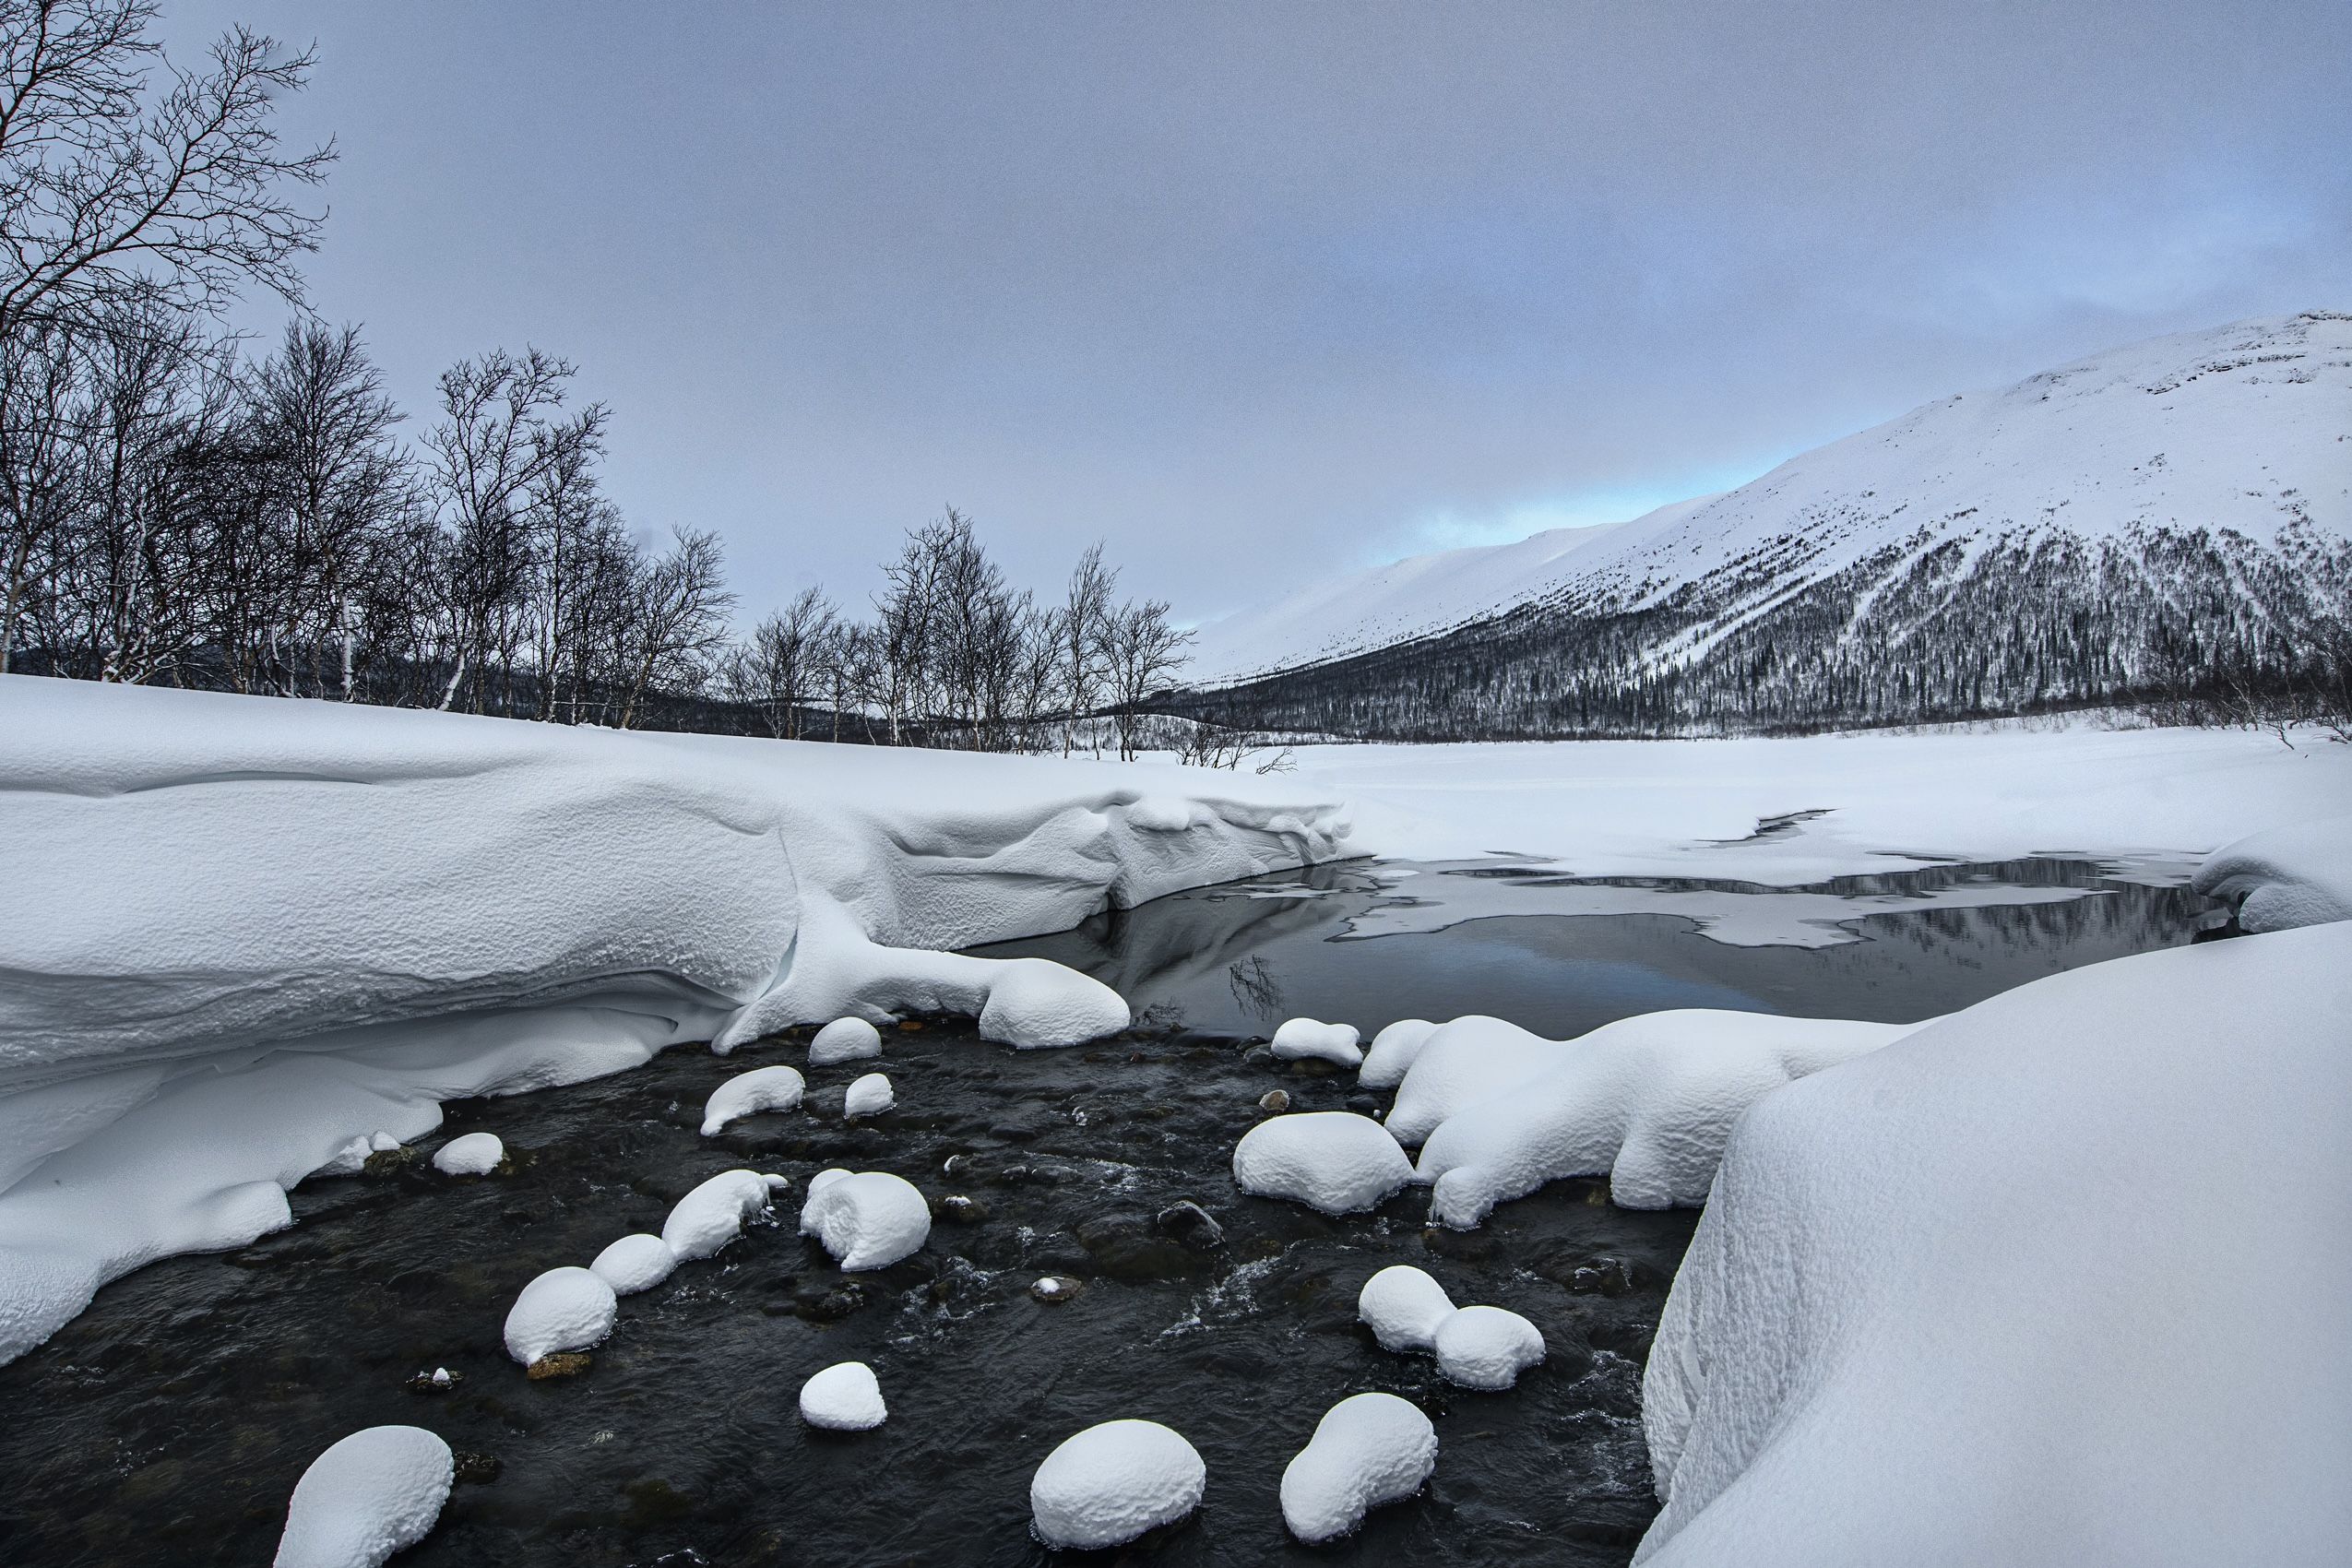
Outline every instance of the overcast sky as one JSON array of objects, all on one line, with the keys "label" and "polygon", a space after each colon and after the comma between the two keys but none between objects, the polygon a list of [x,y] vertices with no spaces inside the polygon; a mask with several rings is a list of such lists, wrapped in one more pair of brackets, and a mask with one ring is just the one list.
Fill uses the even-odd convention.
[{"label": "overcast sky", "polygon": [[1753,477],[1786,457],[1954,391],[2002,383],[2116,342],[2261,314],[2352,306],[2352,5],[1769,5],[1234,4],[320,4],[315,0],[165,1],[175,50],[237,20],[321,51],[315,84],[285,114],[293,136],[339,141],[325,247],[307,268],[323,315],[360,324],[417,425],[439,368],[458,356],[529,343],[578,362],[581,389],[614,409],[608,487],[637,524],[718,529],[752,611],[813,581],[861,600],[899,531],[957,504],[1027,582],[1055,582],[1085,541],[1105,536],[1130,585],[1206,619],[1339,568],[1636,512]]}]

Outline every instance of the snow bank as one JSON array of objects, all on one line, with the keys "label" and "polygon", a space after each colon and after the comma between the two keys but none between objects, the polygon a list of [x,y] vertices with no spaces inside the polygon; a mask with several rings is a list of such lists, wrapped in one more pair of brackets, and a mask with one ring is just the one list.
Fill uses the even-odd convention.
[{"label": "snow bank", "polygon": [[1359,1030],[1345,1024],[1324,1024],[1313,1019],[1299,1018],[1288,1020],[1277,1028],[1271,1040],[1272,1054],[1281,1060],[1318,1059],[1331,1062],[1346,1068],[1360,1065],[1364,1056],[1359,1046]]},{"label": "snow bank", "polygon": [[799,1410],[803,1420],[814,1427],[837,1431],[868,1431],[883,1425],[887,1412],[875,1374],[865,1362],[850,1361],[829,1366],[807,1379],[799,1396]]},{"label": "snow bank", "polygon": [[1399,1084],[1438,1026],[1429,1021],[1416,1018],[1398,1020],[1381,1029],[1365,1053],[1358,1077],[1359,1087],[1375,1089],[1393,1089]]},{"label": "snow bank", "polygon": [[526,1367],[552,1353],[587,1349],[610,1336],[617,1313],[616,1289],[602,1276],[588,1268],[563,1266],[540,1274],[522,1289],[505,1319],[503,1340],[511,1358]]},{"label": "snow bank", "polygon": [[816,1238],[845,1271],[861,1271],[887,1266],[917,1253],[928,1241],[931,1220],[928,1203],[914,1185],[893,1174],[873,1171],[855,1173],[825,1173],[824,1179],[813,1179],[800,1218],[800,1233]]},{"label": "snow bank", "polygon": [[[1341,855],[1347,826],[1329,798],[1280,776],[677,735],[626,734],[446,715],[4,676],[0,690],[0,845],[9,893],[0,918],[0,1360],[21,1353],[75,1313],[103,1281],[170,1253],[240,1245],[291,1220],[282,1193],[371,1132],[413,1141],[433,1132],[445,1099],[542,1087],[634,1066],[668,1044],[921,1007],[976,1013],[989,1037],[1020,1044],[1067,1044],[1123,1025],[1125,1005],[1099,984],[1037,959],[1009,966],[932,950],[1063,929],[1102,908]],[[1186,801],[1186,829],[1168,832],[1161,802]]]},{"label": "snow bank", "polygon": [[1441,1284],[1426,1272],[1411,1265],[1398,1265],[1383,1268],[1371,1277],[1359,1293],[1359,1319],[1371,1328],[1382,1348],[1397,1352],[1433,1352],[1437,1329],[1457,1309]]},{"label": "snow bank", "polygon": [[437,1521],[454,1481],[454,1456],[448,1445],[434,1433],[410,1425],[388,1425],[365,1429],[336,1442],[313,1461],[295,1486],[289,1503],[287,1521],[274,1561],[275,1568],[376,1568],[397,1552],[424,1538]]},{"label": "snow bank", "polygon": [[710,1257],[742,1234],[744,1222],[770,1212],[770,1194],[790,1185],[785,1178],[738,1169],[711,1177],[683,1196],[666,1218],[660,1238],[678,1259],[689,1261]]},{"label": "snow bank", "polygon": [[1545,1344],[1541,1334],[1528,1319],[1508,1310],[1489,1305],[1470,1305],[1453,1313],[1438,1325],[1432,1345],[1441,1375],[1461,1386],[1491,1393],[1510,1389],[1522,1372],[1544,1360]]},{"label": "snow bank", "polygon": [[1384,1123],[1392,1135],[1406,1146],[1419,1145],[1449,1115],[1490,1094],[1534,1074],[1550,1063],[1561,1045],[1500,1019],[1473,1014],[1435,1027],[1425,1038],[1402,1077]]},{"label": "snow bank", "polygon": [[[1707,1009],[1681,1009],[1623,1018],[1565,1042],[1547,1041],[1493,1019],[1479,1019],[1468,1037],[1437,1031],[1400,1088],[1392,1125],[1410,1100],[1415,1110],[1443,1103],[1447,1113],[1424,1140],[1413,1180],[1432,1185],[1431,1218],[1456,1229],[1476,1228],[1498,1203],[1532,1193],[1547,1182],[1573,1175],[1609,1174],[1613,1201],[1625,1207],[1652,1208],[1703,1204],[1731,1124],[1752,1101],[1783,1084],[1882,1047],[1920,1026],[1808,1019]],[[1467,1038],[1492,1052],[1490,1064],[1474,1071],[1451,1048]],[[1416,1093],[1423,1073],[1440,1074],[1444,1092]]]},{"label": "snow bank", "polygon": [[1185,1438],[1162,1424],[1138,1420],[1118,1420],[1086,1429],[1058,1444],[1034,1473],[1030,1492],[1034,1533],[1048,1546],[1066,1550],[1090,1550],[1118,1545],[1190,1515],[1205,1492],[1206,1465]]},{"label": "snow bank", "polygon": [[855,1016],[837,1019],[820,1028],[810,1042],[808,1063],[812,1068],[880,1057],[883,1053],[882,1037],[873,1022]]},{"label": "snow bank", "polygon": [[604,1280],[617,1295],[630,1295],[651,1289],[667,1280],[677,1265],[677,1255],[660,1237],[642,1232],[625,1236],[606,1246],[590,1264],[589,1270]]},{"label": "snow bank", "polygon": [[703,1136],[714,1136],[732,1122],[769,1111],[792,1110],[801,1104],[806,1083],[799,1071],[788,1065],[772,1065],[733,1075],[720,1084],[707,1099],[700,1132]]},{"label": "snow bank", "polygon": [[879,1072],[862,1075],[851,1083],[845,1092],[843,1114],[848,1119],[882,1114],[895,1108],[895,1093],[888,1076]]},{"label": "snow bank", "polygon": [[1396,1141],[1379,1123],[1348,1111],[1281,1114],[1256,1124],[1238,1142],[1232,1159],[1235,1182],[1245,1192],[1261,1196],[1287,1199],[1335,1215],[1370,1210],[1412,1180],[1412,1165]]},{"label": "snow bank", "polygon": [[1369,1509],[1413,1496],[1434,1470],[1438,1443],[1431,1423],[1419,1408],[1392,1394],[1364,1393],[1342,1400],[1324,1414],[1307,1446],[1286,1467],[1278,1492],[1286,1526],[1301,1540],[1313,1544],[1335,1538],[1358,1527]]},{"label": "snow bank", "polygon": [[2049,977],[1922,1028],[1908,1039],[1760,1099],[1739,1125],[1666,1309],[1645,1379],[1644,1417],[1664,1508],[1640,1549],[1650,1563],[1834,1568],[1846,1564],[2339,1562],[2352,1522],[2352,1231],[2344,1206],[2352,1181],[2351,922],[2130,956]]},{"label": "snow bank", "polygon": [[2264,932],[2352,919],[2352,816],[2339,816],[2266,831],[2229,843],[2206,859],[2192,880],[2196,892],[2235,904],[2239,924],[2249,932]]},{"label": "snow bank", "polygon": [[505,1158],[502,1141],[493,1134],[477,1133],[463,1135],[451,1140],[435,1152],[432,1161],[434,1168],[445,1174],[480,1176],[490,1175]]}]

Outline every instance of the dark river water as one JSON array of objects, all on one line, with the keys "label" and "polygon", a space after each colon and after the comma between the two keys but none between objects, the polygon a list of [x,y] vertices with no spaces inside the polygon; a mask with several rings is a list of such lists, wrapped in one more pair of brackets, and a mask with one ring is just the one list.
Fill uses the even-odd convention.
[{"label": "dark river water", "polygon": [[[841,1089],[871,1063],[813,1073],[808,1106],[697,1137],[702,1100],[731,1072],[803,1056],[804,1031],[720,1059],[684,1046],[632,1073],[554,1091],[448,1105],[446,1134],[495,1131],[517,1159],[512,1176],[452,1181],[425,1167],[307,1183],[292,1195],[296,1227],[236,1253],[165,1260],[107,1288],[90,1311],[0,1376],[0,1561],[11,1564],[253,1564],[269,1561],[293,1482],[321,1448],[362,1425],[426,1425],[493,1478],[457,1486],[436,1530],[401,1565],[1040,1563],[1058,1560],[1028,1536],[1028,1477],[1059,1440],[1098,1420],[1144,1416],[1182,1431],[1207,1461],[1207,1499],[1191,1523],[1100,1562],[1622,1564],[1656,1509],[1639,1422],[1639,1368],[1696,1214],[1618,1210],[1598,1181],[1558,1183],[1464,1236],[1423,1230],[1419,1188],[1370,1215],[1334,1220],[1233,1189],[1229,1151],[1277,1086],[1299,1110],[1374,1108],[1346,1075],[1282,1069],[1248,1047],[1284,1016],[1309,1015],[1374,1028],[1397,1016],[1492,1013],[1557,1035],[1660,1006],[1702,1005],[1899,1020],[1943,1012],[2054,969],[2188,939],[2204,913],[2185,891],[2108,882],[2085,861],[1922,872],[1920,890],[1965,882],[2103,889],[2069,902],[1875,913],[1836,947],[1727,947],[1671,916],[1511,914],[1399,935],[1349,932],[1415,886],[1348,866],[1177,897],[1063,934],[985,950],[1045,954],[1102,976],[1128,994],[1143,1020],[1129,1035],[1083,1050],[1022,1053],[982,1043],[955,1020],[888,1034],[886,1061],[900,1109],[872,1123],[843,1123]],[[583,1263],[624,1232],[658,1229],[671,1203],[709,1174],[743,1165],[791,1176],[782,1218],[623,1305],[617,1332],[578,1377],[531,1383],[503,1354],[500,1324],[517,1289],[545,1267]],[[1284,1533],[1275,1495],[1282,1469],[1331,1403],[1370,1388],[1396,1392],[1430,1412],[1442,1446],[1431,1485],[1333,1547],[1302,1549]],[[1442,1383],[1429,1360],[1384,1354],[1353,1321],[1356,1289],[1381,1265],[1426,1266],[1462,1301],[1507,1305],[1541,1326],[1550,1358],[1506,1395],[1468,1394]],[[790,1225],[807,1176],[830,1165],[896,1171],[938,1200],[967,1195],[916,1257],[882,1273],[845,1277]],[[875,1367],[891,1415],[873,1433],[816,1433],[796,1417],[801,1382],[844,1359]],[[1187,1245],[1155,1218],[1189,1198],[1221,1223],[1221,1243]],[[1047,1273],[1085,1282],[1074,1301],[1043,1305],[1028,1289]],[[409,1379],[437,1365],[461,1376],[450,1393],[410,1394]]]}]

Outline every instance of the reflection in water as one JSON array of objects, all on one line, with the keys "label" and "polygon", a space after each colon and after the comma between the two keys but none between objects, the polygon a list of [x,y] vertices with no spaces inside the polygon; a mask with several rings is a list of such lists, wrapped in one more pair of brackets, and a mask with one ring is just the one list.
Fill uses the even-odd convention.
[{"label": "reflection in water", "polygon": [[[1352,1023],[1368,1034],[1397,1017],[1493,1014],[1557,1039],[1635,1013],[1691,1005],[1900,1022],[1937,1016],[2061,969],[2189,941],[2211,904],[2184,888],[2120,879],[2096,861],[2048,857],[1842,877],[1802,889],[1652,878],[1567,879],[1525,865],[1426,868],[1400,880],[1398,868],[1355,861],[1170,897],[1060,933],[977,950],[995,956],[1031,953],[1075,966],[1111,984],[1154,1021],[1204,1030],[1265,1034],[1284,1016],[1307,1016]],[[1674,901],[1731,929],[1754,931],[1777,922],[1837,945],[1733,945],[1701,935],[1697,921],[1681,915],[1593,913],[1596,900],[1619,897],[1621,889]],[[1842,927],[1831,934],[1815,924],[1825,908]]]}]

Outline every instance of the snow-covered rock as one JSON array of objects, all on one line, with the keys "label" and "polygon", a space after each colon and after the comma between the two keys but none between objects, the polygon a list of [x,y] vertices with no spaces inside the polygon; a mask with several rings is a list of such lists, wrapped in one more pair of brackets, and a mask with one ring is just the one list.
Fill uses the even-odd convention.
[{"label": "snow-covered rock", "polygon": [[604,1277],[588,1268],[565,1266],[543,1272],[520,1291],[505,1322],[504,1337],[508,1355],[526,1367],[550,1354],[587,1348],[603,1340],[611,1332],[617,1312],[616,1290]]},{"label": "snow-covered rock", "polygon": [[[1919,1026],[1809,1019],[1707,1009],[1682,1009],[1621,1019],[1570,1041],[1553,1043],[1526,1034],[1518,1060],[1538,1065],[1454,1108],[1424,1140],[1413,1180],[1432,1184],[1431,1218],[1450,1228],[1475,1229],[1498,1203],[1532,1193],[1547,1182],[1573,1175],[1608,1174],[1616,1204],[1640,1209],[1704,1203],[1726,1137],[1740,1113],[1761,1096],[1791,1080],[1880,1048]],[[1452,1044],[1443,1029],[1410,1070],[1397,1098],[1401,1106],[1422,1072],[1438,1067],[1458,1076],[1458,1066],[1438,1055]],[[1479,1036],[1497,1045],[1513,1027],[1481,1019]]]},{"label": "snow-covered rock", "polygon": [[881,1426],[886,1418],[886,1408],[876,1377],[870,1366],[861,1361],[848,1361],[827,1367],[807,1379],[798,1398],[802,1419],[812,1426],[835,1431],[866,1431]]},{"label": "snow-covered rock", "polygon": [[1432,1424],[1421,1410],[1394,1395],[1375,1392],[1352,1396],[1333,1406],[1321,1420],[1310,1442],[1285,1468],[1278,1494],[1285,1523],[1293,1535],[1311,1544],[1332,1539],[1357,1528],[1369,1509],[1413,1496],[1434,1470],[1438,1445]]},{"label": "snow-covered rock", "polygon": [[1433,1352],[1438,1327],[1457,1310],[1442,1285],[1425,1271],[1407,1264],[1384,1267],[1372,1276],[1359,1292],[1359,1319],[1372,1330],[1377,1342],[1384,1348],[1399,1352]]},{"label": "snow-covered rock", "polygon": [[811,1068],[834,1065],[849,1062],[880,1057],[884,1053],[881,1035],[875,1025],[863,1017],[851,1016],[834,1019],[818,1030],[810,1042],[807,1061]]},{"label": "snow-covered rock", "polygon": [[931,1222],[929,1206],[920,1191],[905,1180],[888,1172],[830,1173],[812,1181],[800,1219],[800,1233],[815,1238],[847,1272],[883,1268],[913,1254],[927,1242]]},{"label": "snow-covered rock", "polygon": [[2195,892],[2234,904],[2241,929],[2257,933],[2352,919],[2352,816],[2340,816],[2267,830],[2230,843],[2207,857],[2192,879]]},{"label": "snow-covered rock", "polygon": [[770,1212],[771,1194],[790,1187],[786,1178],[742,1170],[725,1171],[705,1181],[679,1200],[666,1218],[660,1237],[679,1260],[690,1261],[709,1257],[738,1238],[747,1221]]},{"label": "snow-covered rock", "polygon": [[625,1296],[651,1289],[664,1282],[677,1267],[678,1256],[661,1237],[641,1232],[622,1237],[605,1247],[589,1265],[590,1271],[607,1282],[616,1295]]},{"label": "snow-covered rock", "polygon": [[1359,1045],[1360,1032],[1350,1025],[1326,1024],[1309,1018],[1294,1018],[1280,1024],[1270,1040],[1274,1056],[1282,1060],[1320,1059],[1348,1068],[1359,1065],[1364,1058]]},{"label": "snow-covered rock", "polygon": [[1062,1442],[1038,1467],[1030,1488],[1033,1531],[1047,1546],[1066,1550],[1091,1550],[1118,1545],[1188,1516],[1197,1506],[1205,1491],[1206,1464],[1188,1441],[1163,1424],[1137,1420],[1118,1420],[1090,1427]]},{"label": "snow-covered rock", "polygon": [[1457,1310],[1438,1324],[1432,1344],[1441,1375],[1460,1386],[1491,1392],[1511,1388],[1523,1372],[1543,1360],[1546,1348],[1540,1331],[1523,1315],[1491,1305],[1469,1305]]},{"label": "snow-covered rock", "polygon": [[863,1075],[850,1084],[845,1093],[843,1114],[848,1119],[882,1114],[895,1108],[895,1093],[887,1075],[880,1073]]},{"label": "snow-covered rock", "polygon": [[1663,1505],[1637,1556],[1657,1567],[1807,1568],[1867,1563],[2332,1564],[2352,1533],[2352,1236],[2344,1198],[2352,1182],[2351,922],[2341,921],[2097,963],[2019,987],[1925,1027],[1907,1039],[1764,1096],[1740,1121],[1668,1303],[1645,1374],[1643,1414]]},{"label": "snow-covered rock", "polygon": [[1429,1021],[1416,1018],[1397,1020],[1381,1029],[1365,1053],[1358,1077],[1359,1087],[1375,1089],[1390,1089],[1397,1087],[1438,1026]]},{"label": "snow-covered rock", "polygon": [[273,1568],[374,1568],[432,1532],[454,1481],[454,1456],[447,1443],[430,1431],[406,1424],[366,1428],[333,1443],[311,1463],[294,1487]]},{"label": "snow-covered rock", "polygon": [[700,1132],[703,1136],[714,1136],[732,1122],[764,1112],[790,1110],[800,1106],[806,1086],[801,1072],[789,1065],[771,1065],[736,1075],[722,1082],[707,1099]]},{"label": "snow-covered rock", "polygon": [[1260,1196],[1287,1199],[1335,1215],[1370,1210],[1411,1182],[1413,1167],[1399,1146],[1377,1122],[1349,1112],[1327,1111],[1280,1115],[1257,1123],[1238,1142],[1233,1156],[1233,1177],[1242,1191]]},{"label": "snow-covered rock", "polygon": [[462,1135],[445,1144],[433,1156],[434,1168],[445,1174],[480,1176],[491,1174],[505,1158],[504,1144],[494,1134],[476,1133]]},{"label": "snow-covered rock", "polygon": [[1451,1113],[1497,1090],[1528,1076],[1549,1063],[1560,1045],[1501,1019],[1472,1014],[1437,1026],[1424,1038],[1399,1081],[1384,1125],[1401,1145],[1417,1146]]}]

